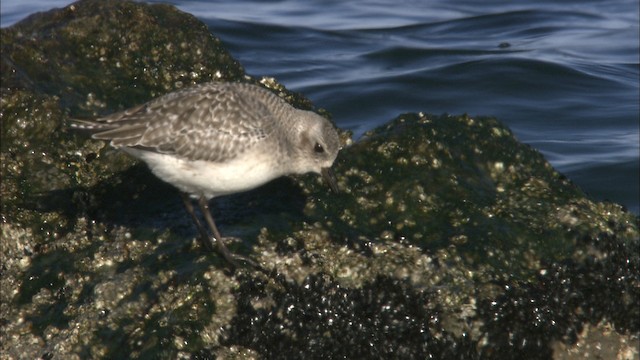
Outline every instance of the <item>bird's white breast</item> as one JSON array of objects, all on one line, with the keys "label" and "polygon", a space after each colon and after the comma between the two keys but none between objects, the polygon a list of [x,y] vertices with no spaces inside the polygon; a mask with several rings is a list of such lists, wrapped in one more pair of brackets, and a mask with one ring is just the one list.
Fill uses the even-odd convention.
[{"label": "bird's white breast", "polygon": [[281,169],[260,151],[249,153],[229,161],[223,162],[212,162],[200,160],[193,161],[171,155],[126,148],[125,151],[146,162],[152,172],[162,180],[175,186],[182,191],[198,196],[203,195],[208,198],[239,192],[248,191],[287,173],[284,169]]}]

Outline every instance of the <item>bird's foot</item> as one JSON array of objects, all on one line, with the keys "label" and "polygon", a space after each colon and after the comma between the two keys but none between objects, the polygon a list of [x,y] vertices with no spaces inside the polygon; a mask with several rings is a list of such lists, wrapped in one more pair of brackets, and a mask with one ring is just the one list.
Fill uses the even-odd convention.
[{"label": "bird's foot", "polygon": [[229,251],[225,244],[234,243],[240,243],[242,240],[236,237],[222,237],[221,241],[212,236],[207,236],[205,239],[202,235],[199,239],[200,243],[207,251],[216,253],[224,259],[229,266],[231,271],[233,272],[242,265],[264,273],[269,273],[269,272],[252,259],[245,256],[233,253]]}]

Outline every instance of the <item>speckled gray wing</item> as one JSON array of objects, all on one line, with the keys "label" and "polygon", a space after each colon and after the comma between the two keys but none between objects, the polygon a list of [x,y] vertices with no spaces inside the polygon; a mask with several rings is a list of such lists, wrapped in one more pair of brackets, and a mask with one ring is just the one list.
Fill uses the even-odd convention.
[{"label": "speckled gray wing", "polygon": [[194,87],[165,95],[144,105],[99,119],[93,130],[99,130],[92,135],[94,139],[110,140],[114,147],[131,147],[168,154],[173,154],[192,160],[203,160],[216,162],[230,160],[271,136],[275,120],[266,97],[275,96],[263,90],[240,84],[218,84],[212,83]]}]

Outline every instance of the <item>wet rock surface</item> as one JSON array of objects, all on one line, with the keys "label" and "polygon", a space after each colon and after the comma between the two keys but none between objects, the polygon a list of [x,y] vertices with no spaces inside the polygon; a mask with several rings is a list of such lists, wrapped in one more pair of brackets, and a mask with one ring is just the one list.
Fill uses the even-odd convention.
[{"label": "wet rock surface", "polygon": [[538,152],[521,143],[497,119],[405,113],[342,150],[335,167],[341,192],[333,195],[315,175],[279,179],[256,190],[213,201],[214,212],[223,234],[241,239],[230,244],[233,251],[249,256],[274,272],[267,275],[244,268],[231,275],[217,256],[205,253],[194,239],[196,234],[175,190],[153,177],[145,166],[97,141],[66,130],[67,117],[92,117],[124,109],[178,88],[205,81],[259,81],[299,107],[313,108],[307,100],[286,90],[274,80],[250,78],[202,23],[170,6],[116,1],[81,1],[66,8],[33,16],[2,31],[2,183],[2,244],[0,340],[1,358],[344,358],[580,358],[589,357],[638,359],[640,324],[640,246],[637,217],[615,204],[594,202],[548,164]]}]

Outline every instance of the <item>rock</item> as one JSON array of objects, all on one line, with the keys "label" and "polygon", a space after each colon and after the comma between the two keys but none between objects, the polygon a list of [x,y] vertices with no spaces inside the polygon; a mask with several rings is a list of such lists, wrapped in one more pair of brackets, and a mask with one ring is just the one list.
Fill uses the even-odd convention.
[{"label": "rock", "polygon": [[92,117],[117,111],[191,84],[213,80],[260,82],[299,107],[311,109],[313,104],[269,78],[251,78],[200,21],[167,5],[150,5],[133,2],[88,0],[32,17],[2,31],[2,131],[1,138],[2,252],[0,350],[4,358],[127,358],[131,357],[330,358],[514,358],[568,358],[582,356],[605,343],[607,355],[637,359],[640,328],[640,272],[638,218],[616,204],[595,202],[550,166],[540,153],[517,141],[507,128],[493,118],[404,114],[342,150],[336,165],[341,193],[333,194],[313,175],[280,179],[253,191],[214,201],[216,218],[224,233],[243,239],[230,247],[274,270],[271,276],[245,269],[229,275],[216,255],[204,253],[194,240],[196,234],[175,190],[153,177],[144,166],[98,142],[65,130],[68,117]]}]

